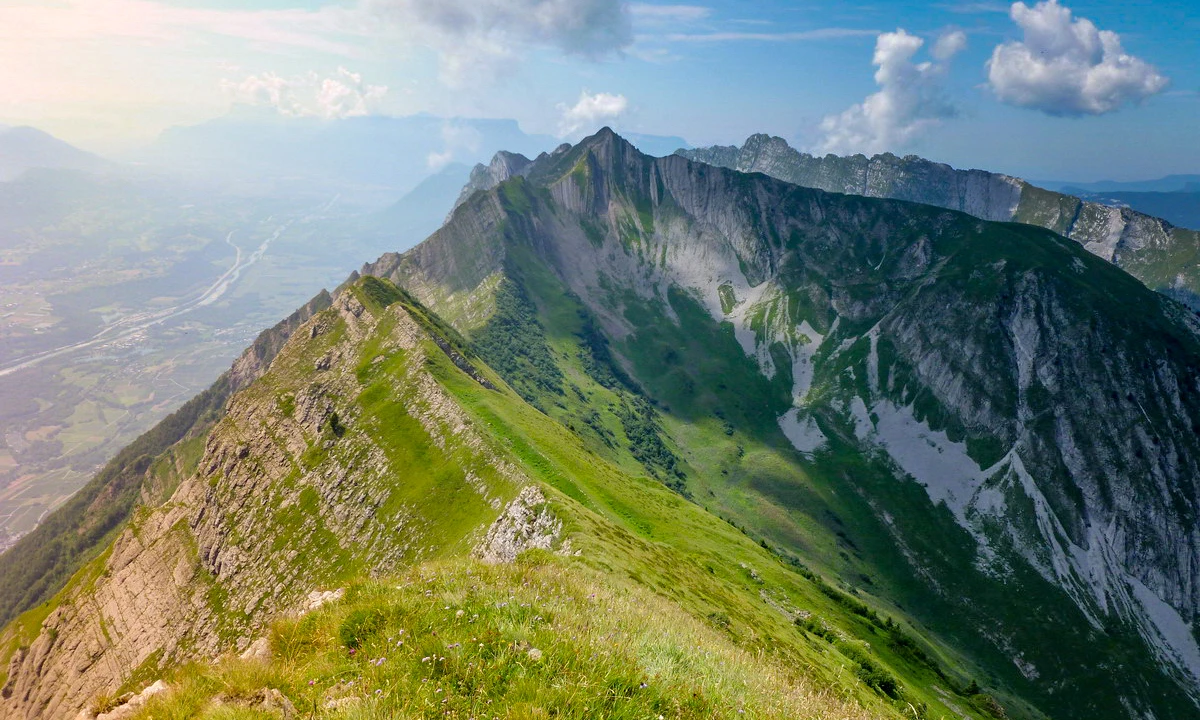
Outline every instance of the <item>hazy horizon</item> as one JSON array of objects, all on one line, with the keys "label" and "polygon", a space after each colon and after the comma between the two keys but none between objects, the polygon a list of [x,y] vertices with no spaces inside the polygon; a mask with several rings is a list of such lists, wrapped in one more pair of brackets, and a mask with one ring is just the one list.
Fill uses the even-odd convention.
[{"label": "hazy horizon", "polygon": [[[373,115],[513,119],[528,134],[574,140],[606,123],[620,132],[684,137],[691,145],[738,144],[755,131],[779,135],[806,152],[917,154],[954,165],[1055,180],[1143,179],[1200,170],[1200,71],[1194,65],[1200,20],[1184,1],[1132,8],[1119,2],[965,3],[887,2],[856,7],[786,2],[677,4],[627,3],[616,0],[492,0],[427,3],[416,0],[251,0],[66,0],[60,3],[0,1],[0,125],[32,125],[86,150],[113,156],[150,143],[167,127],[202,124],[241,104],[266,108],[283,117],[333,119]],[[438,153],[475,141],[447,132]]]}]

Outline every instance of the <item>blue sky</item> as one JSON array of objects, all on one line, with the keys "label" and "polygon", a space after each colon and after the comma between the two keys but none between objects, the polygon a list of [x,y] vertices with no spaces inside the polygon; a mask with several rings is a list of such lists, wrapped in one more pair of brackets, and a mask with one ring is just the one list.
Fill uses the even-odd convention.
[{"label": "blue sky", "polygon": [[873,3],[753,2],[624,3],[617,0],[355,0],[338,3],[284,0],[0,0],[0,123],[36,125],[86,147],[105,150],[146,142],[167,125],[195,123],[224,114],[235,102],[272,106],[284,114],[334,118],[362,114],[515,117],[526,131],[574,138],[605,123],[624,131],[683,136],[692,144],[739,143],[753,131],[781,135],[803,150],[915,153],[963,167],[980,167],[1040,179],[1130,179],[1200,171],[1200,9],[1190,2],[877,2]]}]

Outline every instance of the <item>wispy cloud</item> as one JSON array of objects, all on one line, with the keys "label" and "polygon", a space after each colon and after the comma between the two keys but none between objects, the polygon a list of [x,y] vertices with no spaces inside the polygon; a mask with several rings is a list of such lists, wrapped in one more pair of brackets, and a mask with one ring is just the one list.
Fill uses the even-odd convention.
[{"label": "wispy cloud", "polygon": [[[232,4],[191,3],[163,0],[0,0],[0,117],[73,130],[105,126],[127,136],[150,136],[169,125],[220,114],[234,97],[248,97],[280,107],[283,112],[333,116],[372,111],[380,97],[331,71],[339,67],[392,68],[391,83],[408,68],[424,83],[430,57],[442,82],[449,87],[486,89],[518,69],[533,55],[596,60],[620,56],[633,46],[632,11],[623,0],[332,0],[308,9],[249,9]],[[697,5],[672,5],[644,11],[665,18],[700,17],[705,11]],[[389,94],[389,105],[397,106],[405,92]],[[306,72],[321,74],[314,88]]]},{"label": "wispy cloud", "polygon": [[[464,85],[473,79],[490,83],[535,50],[547,49],[571,56],[594,59],[619,53],[633,43],[631,11],[621,0],[361,0],[345,6],[334,2],[316,9],[253,10],[179,7],[161,0],[65,0],[59,4],[0,4],[0,84],[8,93],[16,83],[4,83],[3,65],[14,69],[34,67],[66,56],[83,67],[106,62],[115,49],[153,48],[166,55],[200,50],[209,54],[218,42],[233,52],[253,52],[279,55],[322,54],[328,63],[366,57],[369,52],[403,54],[414,49],[428,49],[438,57],[442,78],[449,84]],[[704,9],[697,6],[647,6],[641,12],[666,17],[698,16]]]},{"label": "wispy cloud", "polygon": [[1007,3],[995,2],[961,2],[957,3],[951,3],[939,4],[934,7],[950,12],[960,14],[988,14],[997,13],[1001,14],[1009,12],[1009,6]]},{"label": "wispy cloud", "polygon": [[431,171],[439,171],[455,160],[476,154],[483,142],[483,137],[478,129],[470,125],[452,120],[443,121],[440,133],[443,143],[443,150],[430,152],[427,157],[427,165]]},{"label": "wispy cloud", "polygon": [[939,36],[934,45],[931,51],[932,56],[939,61],[943,61],[948,60],[966,48],[967,40],[967,36],[962,30],[951,29]]},{"label": "wispy cloud", "polygon": [[632,3],[628,7],[630,13],[635,22],[640,24],[657,23],[661,24],[695,22],[709,18],[712,14],[712,8],[698,5],[656,5],[641,3]]},{"label": "wispy cloud", "polygon": [[853,37],[876,36],[880,31],[872,29],[831,27],[803,31],[783,32],[736,32],[673,33],[662,36],[662,40],[673,42],[707,43],[753,41],[760,42],[797,42],[836,39]]},{"label": "wispy cloud", "polygon": [[355,47],[343,37],[358,34],[359,25],[352,21],[352,12],[335,6],[314,10],[220,10],[177,7],[149,0],[69,0],[62,5],[0,5],[0,41],[54,43],[116,39],[152,46],[202,43],[208,34],[250,41],[261,49],[301,49],[347,56],[355,55]]},{"label": "wispy cloud", "polygon": [[296,117],[308,116],[333,119],[368,115],[387,92],[387,86],[367,84],[361,75],[340,66],[335,74],[323,75],[314,72],[292,77],[284,77],[272,72],[249,76],[239,81],[222,80],[221,87],[234,101],[243,104],[272,107],[284,115]]},{"label": "wispy cloud", "polygon": [[633,43],[633,33],[629,10],[621,0],[437,0],[363,0],[362,10],[386,33],[390,32],[410,43],[428,47],[438,54],[443,82],[458,87],[491,82],[507,73],[531,50],[549,49],[580,58],[597,59],[618,54]]},{"label": "wispy cloud", "polygon": [[626,51],[629,56],[648,63],[657,64],[664,64],[678,61],[682,59],[681,55],[672,52],[665,47],[648,45],[641,42],[645,39],[640,37],[637,42]]}]

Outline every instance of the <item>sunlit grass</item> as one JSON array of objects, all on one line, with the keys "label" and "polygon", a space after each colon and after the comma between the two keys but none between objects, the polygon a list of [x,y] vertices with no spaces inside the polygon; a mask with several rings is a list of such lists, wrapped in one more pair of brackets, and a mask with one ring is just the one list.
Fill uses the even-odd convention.
[{"label": "sunlit grass", "polygon": [[209,667],[190,666],[175,673],[173,692],[145,706],[137,718],[242,718],[274,716],[260,704],[266,689],[278,689],[303,717],[326,718],[650,718],[875,718],[864,708],[816,688],[768,658],[738,649],[720,630],[701,624],[669,601],[541,552],[527,553],[513,566],[486,566],[465,560],[423,565],[398,578],[365,582],[350,588],[344,601],[301,618],[280,621],[271,629],[271,661],[231,660]]}]

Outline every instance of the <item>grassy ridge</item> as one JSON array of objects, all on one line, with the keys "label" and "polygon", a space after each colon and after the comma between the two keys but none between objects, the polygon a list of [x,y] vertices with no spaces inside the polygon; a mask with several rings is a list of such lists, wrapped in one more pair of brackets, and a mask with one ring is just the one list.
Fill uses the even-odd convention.
[{"label": "grassy ridge", "polygon": [[278,622],[270,634],[273,662],[229,661],[215,667],[181,669],[175,692],[146,706],[138,718],[252,718],[273,716],[254,706],[267,688],[280,690],[305,718],[610,718],[615,719],[744,717],[763,718],[834,717],[856,720],[881,716],[828,688],[819,688],[793,670],[735,646],[721,629],[701,623],[655,595],[540,551],[528,551],[514,566],[484,566],[462,560],[421,566],[398,578],[351,586],[344,601],[302,618]]},{"label": "grassy ridge", "polygon": [[[264,520],[253,525],[274,538],[277,558],[286,545],[308,547],[326,585],[352,588],[344,603],[300,621],[284,620],[272,634],[277,659],[266,667],[231,661],[166,671],[175,692],[145,710],[154,717],[265,717],[248,703],[274,689],[308,717],[384,717],[532,717],[677,717],[780,717],[987,718],[971,691],[972,674],[944,648],[926,643],[901,614],[863,592],[856,597],[672,490],[645,465],[621,423],[621,409],[646,401],[637,389],[615,379],[622,371],[588,333],[589,321],[548,277],[528,275],[529,302],[539,309],[546,353],[562,373],[563,392],[540,394],[544,411],[525,401],[486,365],[472,365],[460,338],[444,332],[436,317],[390,286],[368,277],[348,289],[380,319],[363,341],[355,370],[365,387],[344,409],[343,435],[333,420],[301,462],[311,466],[355,432],[372,436],[407,477],[379,477],[393,486],[379,512],[387,517],[394,501],[421,502],[424,534],[441,550],[409,559],[429,561],[398,581],[364,580],[376,570],[323,533],[286,534],[304,518],[271,514],[276,504],[264,497]],[[569,560],[527,562],[517,568],[481,568],[464,559],[481,516],[454,498],[462,479],[441,454],[419,451],[422,442],[402,416],[410,400],[403,371],[409,355],[386,344],[396,316],[379,310],[397,302],[429,332],[423,368],[454,398],[500,456],[542,486],[574,552]],[[286,413],[289,395],[310,379],[315,360],[340,334],[336,323],[314,338],[300,338],[282,352],[270,372],[245,392],[273,400]],[[750,435],[726,435],[721,423],[699,423],[728,446],[745,442],[749,458],[768,451]],[[383,653],[383,639],[428,629],[412,654]],[[490,647],[466,649],[480,631],[458,621],[476,616],[489,624]],[[570,600],[607,593],[615,600],[599,610]],[[134,690],[160,674],[139,672],[123,689]],[[598,415],[593,425],[571,425],[592,411]],[[29,614],[21,625],[36,628],[42,618]],[[448,664],[433,674],[434,651]],[[590,654],[615,640],[610,656]],[[76,589],[92,581],[80,573]],[[326,707],[343,696],[360,698]]]},{"label": "grassy ridge", "polygon": [[[264,710],[249,707],[269,689],[279,690],[304,716],[315,717],[847,717],[988,717],[969,697],[970,674],[867,596],[851,597],[814,573],[788,561],[647,474],[625,441],[608,446],[524,402],[496,376],[497,393],[472,378],[444,352],[429,353],[426,367],[515,464],[541,484],[575,555],[569,558],[526,555],[516,567],[485,568],[463,559],[459,548],[396,579],[351,581],[346,601],[300,620],[283,620],[271,634],[276,659],[264,666],[235,661],[180,669],[168,677],[176,691],[146,708],[145,717],[265,717]],[[621,400],[583,371],[578,352],[583,339],[551,320],[546,323],[548,351],[562,363],[564,382],[589,398]],[[551,406],[551,414],[576,411],[575,402]],[[369,432],[387,434],[386,423]],[[386,398],[370,400],[383,409]]]}]

